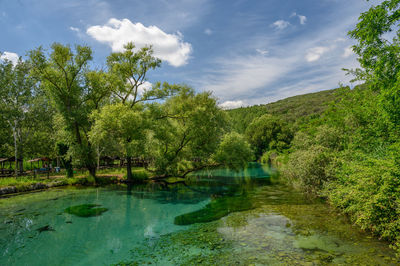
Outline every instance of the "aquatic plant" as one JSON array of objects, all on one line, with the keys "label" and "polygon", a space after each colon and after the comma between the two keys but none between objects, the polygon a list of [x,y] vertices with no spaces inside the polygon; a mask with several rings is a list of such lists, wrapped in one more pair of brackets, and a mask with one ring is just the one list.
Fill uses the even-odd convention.
[{"label": "aquatic plant", "polygon": [[87,217],[98,216],[102,214],[104,212],[108,210],[107,208],[97,208],[97,207],[102,205],[94,204],[81,204],[83,205],[78,205],[69,207],[64,210],[64,212],[75,215],[81,217]]},{"label": "aquatic plant", "polygon": [[253,209],[253,205],[249,199],[245,196],[236,196],[234,197],[226,197],[218,198],[212,201],[208,204],[202,209],[175,217],[174,222],[177,225],[188,225],[196,223],[202,223],[214,221],[219,219],[233,212],[237,212],[242,211]]}]

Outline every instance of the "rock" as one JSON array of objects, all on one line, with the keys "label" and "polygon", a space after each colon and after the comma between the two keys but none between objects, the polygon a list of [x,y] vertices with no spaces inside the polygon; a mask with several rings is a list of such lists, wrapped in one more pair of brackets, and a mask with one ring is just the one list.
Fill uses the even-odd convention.
[{"label": "rock", "polygon": [[44,232],[45,231],[55,231],[51,226],[47,225],[42,227],[41,227],[35,230],[38,231],[40,233]]}]

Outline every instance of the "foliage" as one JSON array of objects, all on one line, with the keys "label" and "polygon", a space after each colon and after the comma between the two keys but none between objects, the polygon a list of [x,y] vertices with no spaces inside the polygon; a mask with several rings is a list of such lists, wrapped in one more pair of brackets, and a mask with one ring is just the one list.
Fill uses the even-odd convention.
[{"label": "foliage", "polygon": [[382,106],[395,127],[400,126],[400,93],[399,89],[400,75],[400,65],[399,61],[400,49],[400,31],[398,27],[400,18],[400,0],[389,0],[383,1],[378,5],[372,7],[366,12],[362,13],[356,26],[349,34],[349,35],[358,42],[353,47],[354,52],[359,56],[358,60],[362,69],[353,70],[351,73],[356,74],[356,78],[367,81],[373,88],[381,92],[380,97]]},{"label": "foliage", "polygon": [[[96,80],[98,76],[92,73],[85,76],[88,71],[88,66],[89,62],[92,58],[92,52],[90,48],[86,46],[75,46],[75,54],[70,47],[55,43],[51,47],[52,51],[47,56],[41,47],[35,50],[30,51],[29,54],[32,65],[31,74],[39,80],[41,86],[46,93],[47,97],[51,100],[60,116],[61,115],[64,126],[64,130],[71,136],[72,143],[68,143],[71,151],[79,164],[88,168],[95,177],[95,162],[93,149],[87,134],[91,125],[89,118],[89,114],[97,107],[100,100],[98,95],[102,95],[105,89],[101,86],[90,86],[94,83],[87,82],[92,78]],[[101,92],[96,91],[101,89]]]},{"label": "foliage", "polygon": [[154,105],[152,108],[152,114],[153,120],[152,133],[149,137],[147,148],[148,155],[152,160],[151,165],[155,170],[157,174],[176,175],[181,175],[195,169],[212,163],[211,156],[216,150],[224,132],[224,126],[226,123],[225,113],[216,105],[216,99],[206,92],[197,94],[191,89],[187,88],[182,88],[181,92],[177,95],[169,99],[162,105]]},{"label": "foliage", "polygon": [[269,150],[276,150],[280,152],[288,148],[292,137],[290,130],[285,122],[278,118],[268,114],[267,114],[255,119],[254,119],[252,123],[247,127],[246,132],[246,136],[249,141],[254,148],[256,156],[259,157],[265,152]]},{"label": "foliage", "polygon": [[[1,142],[0,151],[4,157],[11,157],[11,154],[22,161],[23,157],[41,156],[53,154],[52,139],[52,118],[53,111],[43,95],[36,85],[35,80],[29,76],[30,65],[29,62],[25,62],[20,59],[14,66],[12,62],[5,60],[0,62],[0,94],[1,98],[0,113],[1,123],[0,136]],[[20,163],[20,171],[23,172],[23,165]],[[43,145],[36,145],[42,141]]]},{"label": "foliage", "polygon": [[293,127],[296,128],[296,123],[308,121],[309,118],[317,117],[326,110],[331,102],[336,102],[342,98],[342,91],[349,91],[349,88],[340,88],[332,90],[328,90],[291,97],[264,105],[258,105],[229,110],[227,112],[230,118],[232,129],[243,135],[250,123],[255,119],[265,114],[269,114],[279,118],[290,124],[294,124]]},{"label": "foliage", "polygon": [[223,164],[230,168],[234,168],[243,167],[249,162],[253,160],[253,152],[249,144],[244,137],[234,131],[223,136],[223,138],[214,156],[216,162]]}]

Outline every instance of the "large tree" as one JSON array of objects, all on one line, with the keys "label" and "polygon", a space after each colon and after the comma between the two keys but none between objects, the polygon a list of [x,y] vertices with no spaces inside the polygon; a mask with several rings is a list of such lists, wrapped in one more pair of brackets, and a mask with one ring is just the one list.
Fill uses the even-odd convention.
[{"label": "large tree", "polygon": [[[217,158],[221,160],[215,160],[214,155],[218,149],[219,144],[226,131],[227,120],[226,115],[216,104],[216,99],[207,92],[196,94],[191,88],[182,88],[181,92],[177,95],[169,99],[162,105],[154,105],[152,109],[153,122],[152,123],[152,133],[148,141],[147,146],[148,155],[151,159],[151,166],[156,175],[161,177],[170,176],[184,176],[190,172],[206,167],[219,165],[224,162],[227,157],[221,154]],[[239,153],[232,156],[240,156],[245,155]]]},{"label": "large tree", "polygon": [[354,30],[350,31],[349,35],[357,41],[357,44],[353,46],[353,51],[359,56],[358,60],[362,69],[358,69],[350,72],[357,75],[357,78],[367,82],[381,93],[381,102],[386,114],[397,128],[400,124],[400,32],[399,28],[400,14],[400,0],[389,0],[372,7],[367,11],[361,14],[359,21]]},{"label": "large tree", "polygon": [[95,177],[96,169],[96,163],[94,150],[88,136],[88,133],[91,127],[91,120],[88,118],[92,111],[100,108],[102,100],[108,96],[107,89],[108,83],[104,73],[100,72],[89,71],[89,63],[92,59],[92,52],[90,48],[86,46],[76,46],[75,51],[68,46],[56,43],[51,46],[51,53],[45,53],[42,47],[29,52],[30,59],[32,63],[33,67],[31,71],[32,75],[40,81],[42,87],[62,118],[63,128],[71,137],[71,143],[67,143],[75,158],[78,165],[87,167],[91,175]]},{"label": "large tree", "polygon": [[[179,90],[181,86],[157,83],[149,87],[145,87],[148,71],[160,67],[161,61],[153,56],[153,51],[151,47],[144,47],[140,49],[136,49],[133,43],[129,43],[124,46],[124,51],[112,53],[107,59],[108,71],[112,86],[112,90],[113,106],[109,106],[103,109],[97,117],[96,124],[96,129],[97,133],[93,133],[93,136],[100,136],[99,131],[107,131],[120,141],[124,149],[127,162],[127,179],[132,180],[131,162],[132,156],[142,155],[146,128],[145,103],[150,103],[164,99]],[[117,121],[111,121],[111,119],[117,119]]]},{"label": "large tree", "polygon": [[34,133],[31,130],[34,126],[36,116],[33,109],[35,97],[35,82],[29,75],[29,64],[21,59],[14,65],[11,61],[5,60],[0,62],[0,116],[6,130],[3,133],[7,134],[7,128],[11,129],[13,140],[13,146],[15,161],[15,175],[18,176],[18,169],[23,172],[23,145],[29,135]]}]

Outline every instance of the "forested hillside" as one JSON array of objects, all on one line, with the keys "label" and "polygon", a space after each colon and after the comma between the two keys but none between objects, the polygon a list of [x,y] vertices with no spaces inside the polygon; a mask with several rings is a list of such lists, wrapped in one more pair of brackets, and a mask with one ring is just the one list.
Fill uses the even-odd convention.
[{"label": "forested hillside", "polygon": [[240,133],[244,133],[249,124],[257,117],[267,114],[275,115],[289,123],[294,123],[306,118],[318,116],[329,107],[330,104],[336,102],[342,98],[344,92],[351,91],[347,86],[342,88],[334,89],[290,97],[285,99],[263,105],[257,105],[248,107],[244,107],[230,110],[227,111],[231,119],[233,128]]}]

